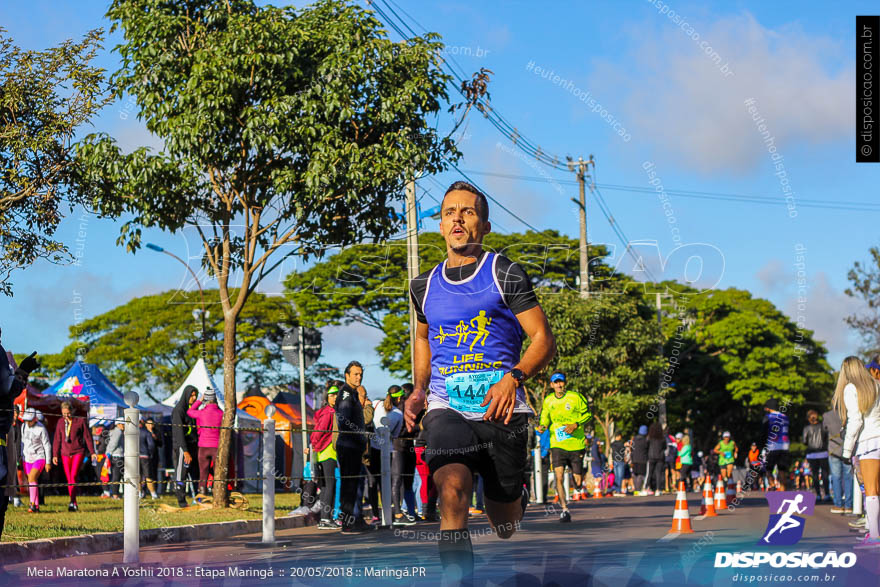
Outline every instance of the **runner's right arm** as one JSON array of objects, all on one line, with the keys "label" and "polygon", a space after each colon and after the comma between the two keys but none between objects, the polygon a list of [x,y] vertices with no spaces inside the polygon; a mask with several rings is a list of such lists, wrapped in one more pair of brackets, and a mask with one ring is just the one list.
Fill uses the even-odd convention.
[{"label": "runner's right arm", "polygon": [[413,379],[414,391],[407,400],[404,411],[404,417],[407,430],[412,432],[418,415],[424,408],[427,388],[431,374],[431,352],[428,337],[428,324],[417,320],[416,334],[414,344],[414,368]]}]

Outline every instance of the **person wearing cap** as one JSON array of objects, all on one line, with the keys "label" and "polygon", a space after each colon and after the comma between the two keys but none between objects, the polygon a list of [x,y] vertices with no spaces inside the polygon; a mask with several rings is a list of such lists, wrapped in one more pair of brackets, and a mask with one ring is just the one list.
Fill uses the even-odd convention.
[{"label": "person wearing cap", "polygon": [[198,455],[198,438],[196,430],[196,421],[186,413],[198,398],[198,389],[194,386],[187,384],[172,412],[171,418],[172,450],[171,464],[175,467],[175,494],[180,508],[187,507],[188,503],[186,497],[185,488],[187,475],[195,485],[198,481],[197,464],[192,463]]},{"label": "person wearing cap", "polygon": [[61,405],[62,418],[57,421],[53,442],[53,465],[58,465],[61,461],[68,484],[69,503],[68,511],[75,512],[79,510],[76,499],[77,492],[76,479],[82,463],[87,455],[95,456],[96,452],[93,441],[92,435],[87,426],[87,416],[73,416],[70,402],[64,401]]},{"label": "person wearing cap", "polygon": [[566,389],[566,375],[558,370],[550,378],[553,393],[546,396],[542,405],[539,428],[535,429],[542,433],[545,429],[550,431],[550,456],[553,469],[557,493],[561,507],[560,522],[567,523],[572,520],[568,509],[567,498],[563,483],[566,465],[570,470],[575,480],[573,501],[584,499],[582,484],[583,478],[583,461],[586,448],[584,425],[591,417],[587,404],[582,395]]},{"label": "person wearing cap", "polygon": [[645,492],[647,463],[648,461],[648,448],[647,439],[648,427],[645,425],[641,425],[638,430],[638,434],[632,439],[631,448],[632,471],[634,491],[634,495],[648,495]]},{"label": "person wearing cap", "polygon": [[317,452],[318,473],[316,476],[321,484],[319,497],[320,501],[320,520],[317,527],[320,530],[336,530],[340,528],[334,520],[333,512],[336,493],[336,475],[337,462],[336,443],[338,436],[338,427],[335,416],[335,407],[341,382],[330,380],[325,391],[324,404],[315,414],[314,429],[310,436],[311,449]]},{"label": "person wearing cap", "polygon": [[197,399],[187,411],[187,415],[195,420],[198,438],[199,489],[199,493],[206,494],[208,477],[212,472],[217,453],[220,433],[223,417],[223,412],[217,404],[215,391],[210,387],[204,394],[201,400]]},{"label": "person wearing cap", "polygon": [[35,408],[27,408],[22,417],[25,424],[22,430],[22,452],[24,473],[28,481],[28,489],[30,501],[29,513],[39,513],[38,479],[44,469],[48,474],[51,469],[50,457],[52,453],[49,434],[43,423],[38,420]]},{"label": "person wearing cap", "polygon": [[765,415],[762,424],[766,441],[765,469],[766,475],[772,479],[774,468],[778,471],[775,480],[777,490],[785,491],[789,468],[791,464],[790,455],[789,417],[779,409],[779,401],[775,398],[769,398],[764,405]]},{"label": "person wearing cap", "polygon": [[738,457],[738,447],[732,440],[730,431],[726,431],[722,434],[722,438],[719,442],[713,449],[713,453],[718,454],[718,463],[721,471],[721,475],[725,483],[733,474],[735,462]]}]

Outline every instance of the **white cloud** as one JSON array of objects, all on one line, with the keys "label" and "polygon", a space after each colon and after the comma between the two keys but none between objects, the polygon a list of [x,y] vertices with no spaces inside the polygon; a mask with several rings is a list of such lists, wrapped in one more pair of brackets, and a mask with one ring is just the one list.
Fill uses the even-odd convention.
[{"label": "white cloud", "polygon": [[805,295],[806,301],[802,310],[798,310],[798,300],[796,296],[787,300],[783,310],[796,321],[799,312],[805,319],[806,328],[814,331],[815,338],[824,342],[830,354],[836,356],[840,355],[844,356],[856,353],[859,342],[857,334],[844,322],[844,318],[862,309],[863,304],[831,286],[826,274],[820,271],[811,276],[809,288]]},{"label": "white cloud", "polygon": [[[591,85],[604,94],[618,88],[623,92],[620,121],[630,129],[634,142],[650,146],[657,154],[701,174],[749,172],[769,163],[765,146],[743,101],[752,97],[782,154],[806,144],[817,145],[849,136],[853,119],[851,53],[826,39],[806,35],[795,27],[765,28],[749,14],[704,25],[692,23],[697,42],[666,17],[635,32],[637,50],[627,59],[615,63],[599,61]],[[717,65],[706,53],[706,46],[717,53],[721,60]],[[726,76],[718,69],[726,63],[733,74]]]}]

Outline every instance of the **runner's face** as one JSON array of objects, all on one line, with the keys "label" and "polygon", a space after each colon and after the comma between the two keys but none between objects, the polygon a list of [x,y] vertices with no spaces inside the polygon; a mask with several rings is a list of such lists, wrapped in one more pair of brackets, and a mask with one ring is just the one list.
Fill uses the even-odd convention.
[{"label": "runner's face", "polygon": [[476,194],[462,190],[455,190],[446,194],[441,207],[441,213],[440,230],[450,248],[457,251],[465,248],[469,245],[482,243],[484,235],[489,233],[491,229],[490,223],[481,221],[478,211],[478,198]]},{"label": "runner's face", "polygon": [[331,407],[335,407],[335,406],[337,399],[337,395],[338,394],[334,393],[328,395],[328,403]]},{"label": "runner's face", "polygon": [[555,393],[560,396],[564,394],[565,390],[565,383],[566,382],[562,381],[551,382],[551,386]]}]

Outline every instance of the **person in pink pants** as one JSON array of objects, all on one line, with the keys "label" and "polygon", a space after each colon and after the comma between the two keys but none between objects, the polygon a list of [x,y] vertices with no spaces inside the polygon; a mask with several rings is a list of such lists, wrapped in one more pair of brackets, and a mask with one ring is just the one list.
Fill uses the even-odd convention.
[{"label": "person in pink pants", "polygon": [[76,499],[76,478],[82,463],[88,454],[93,460],[96,456],[92,435],[87,424],[88,416],[73,416],[69,402],[62,402],[61,406],[62,418],[57,422],[53,442],[53,465],[58,465],[60,459],[68,484],[68,491],[70,500],[68,511],[78,511]]}]

